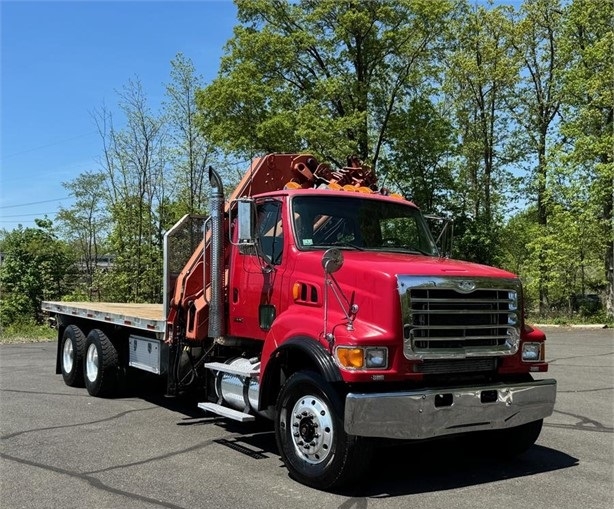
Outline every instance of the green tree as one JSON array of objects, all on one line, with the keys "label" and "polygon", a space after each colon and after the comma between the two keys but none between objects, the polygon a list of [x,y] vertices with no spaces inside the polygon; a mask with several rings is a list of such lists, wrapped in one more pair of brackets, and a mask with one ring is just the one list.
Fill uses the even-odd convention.
[{"label": "green tree", "polygon": [[109,241],[114,257],[113,266],[102,283],[113,292],[109,297],[114,300],[137,302],[156,302],[162,299],[162,272],[163,238],[166,226],[164,219],[161,215],[169,198],[167,171],[168,149],[165,125],[162,118],[153,114],[148,104],[147,97],[139,80],[130,80],[120,94],[120,108],[125,116],[125,125],[120,131],[114,128],[112,115],[104,108],[96,113],[95,119],[103,144],[104,157],[102,163],[108,187],[108,206],[113,221]]},{"label": "green tree", "polygon": [[540,316],[570,314],[574,313],[574,299],[579,295],[598,292],[605,280],[600,269],[600,233],[598,223],[595,219],[597,211],[594,203],[589,200],[589,173],[568,168],[566,176],[561,162],[556,162],[558,178],[548,186],[548,223],[544,226],[539,223],[537,204],[533,205],[509,220],[502,231],[502,253],[500,262],[503,267],[520,274],[525,284],[525,298],[528,312],[538,311]]},{"label": "green tree", "polygon": [[168,207],[172,212],[173,220],[177,220],[185,214],[205,213],[209,195],[205,192],[208,166],[213,163],[216,154],[212,145],[205,140],[197,124],[196,92],[203,87],[202,77],[197,76],[192,61],[180,53],[171,62],[171,81],[166,88],[167,101],[164,105],[165,116],[169,131],[170,161],[172,168],[172,179],[176,185],[173,191],[175,199]]},{"label": "green tree", "polygon": [[43,300],[59,299],[68,288],[66,275],[74,262],[66,243],[57,238],[51,221],[47,219],[36,219],[36,228],[24,228],[20,226],[10,232],[4,232],[0,242],[0,250],[3,254],[4,258],[0,267],[0,284],[1,288],[0,315],[2,325],[7,325],[21,321],[30,322],[41,321],[40,305]]},{"label": "green tree", "polygon": [[587,199],[595,209],[600,231],[600,247],[603,271],[607,282],[606,303],[610,316],[614,316],[614,126],[614,31],[612,23],[614,16],[614,4],[610,2],[595,2],[591,0],[573,0],[569,7],[565,28],[564,49],[572,59],[564,78],[565,103],[563,109],[562,133],[569,149],[570,160],[569,164],[588,172],[590,179],[586,182],[588,193]]},{"label": "green tree", "polygon": [[[499,261],[501,266],[514,273],[524,275],[533,257],[533,253],[530,246],[539,233],[539,228],[537,218],[537,208],[533,205],[510,217],[503,227],[501,236],[502,240],[500,256]],[[531,301],[537,301],[534,295],[531,295]]]},{"label": "green tree", "polygon": [[98,264],[100,256],[106,254],[102,249],[109,233],[108,227],[110,218],[106,206],[107,191],[105,185],[105,175],[100,172],[93,172],[89,171],[81,174],[72,181],[63,183],[64,188],[68,190],[75,200],[72,206],[68,208],[61,208],[57,215],[57,219],[60,225],[59,229],[64,239],[73,244],[79,263],[79,284],[75,291],[79,295],[85,295],[90,301],[94,296],[95,291],[98,298],[104,298],[104,293],[94,282],[99,271]]},{"label": "green tree", "polygon": [[382,158],[380,169],[386,176],[386,184],[390,183],[404,195],[410,198],[426,212],[444,212],[448,207],[449,195],[455,184],[450,161],[455,149],[454,133],[452,125],[428,98],[418,97],[410,100],[407,106],[401,106],[391,115],[387,145],[389,149],[388,154]]},{"label": "green tree", "polygon": [[202,114],[203,128],[212,141],[229,151],[249,158],[256,152],[275,152],[308,151],[325,160],[342,165],[348,155],[353,154],[376,167],[385,144],[391,116],[406,94],[407,90],[424,83],[431,71],[432,53],[451,8],[451,2],[444,0],[400,0],[396,2],[367,1],[303,0],[297,2],[260,0],[237,0],[239,24],[234,31],[234,36],[228,43],[218,76],[198,97],[197,103]]},{"label": "green tree", "polygon": [[509,157],[510,137],[510,117],[506,104],[518,79],[519,62],[513,53],[511,43],[512,23],[510,19],[510,8],[501,6],[490,8],[463,3],[453,22],[448,28],[450,43],[444,62],[445,68],[444,91],[453,105],[455,128],[460,142],[457,160],[457,196],[453,211],[458,219],[455,226],[459,239],[457,245],[460,256],[485,263],[493,263],[498,255],[498,232],[504,212],[504,192],[508,185],[509,174],[505,168],[512,162]]},{"label": "green tree", "polygon": [[[508,99],[516,126],[516,142],[522,157],[535,162],[529,189],[536,200],[538,222],[545,234],[548,220],[547,186],[549,179],[547,170],[552,167],[548,161],[555,120],[559,112],[562,99],[561,88],[562,78],[567,58],[566,53],[561,51],[560,45],[563,12],[560,0],[527,0],[521,7],[519,18],[514,25],[512,36],[513,47],[521,63],[521,78],[517,86],[516,93]],[[538,250],[537,255],[541,264],[538,278],[540,313],[544,314],[547,297],[546,293],[548,268],[545,263],[546,255]]]}]

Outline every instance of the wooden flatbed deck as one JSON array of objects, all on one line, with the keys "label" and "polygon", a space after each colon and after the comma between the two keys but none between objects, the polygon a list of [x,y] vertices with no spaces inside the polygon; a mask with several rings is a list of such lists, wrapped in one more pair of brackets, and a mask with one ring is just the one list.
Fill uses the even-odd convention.
[{"label": "wooden flatbed deck", "polygon": [[43,301],[41,308],[52,315],[60,314],[109,323],[157,332],[165,332],[165,321],[162,304],[109,303],[105,302],[73,302]]}]

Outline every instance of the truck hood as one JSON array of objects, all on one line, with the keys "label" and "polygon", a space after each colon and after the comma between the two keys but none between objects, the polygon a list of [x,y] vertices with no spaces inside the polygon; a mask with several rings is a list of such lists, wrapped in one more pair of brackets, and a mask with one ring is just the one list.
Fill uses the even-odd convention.
[{"label": "truck hood", "polygon": [[343,270],[355,270],[364,272],[366,267],[378,272],[387,274],[391,276],[398,274],[450,277],[479,277],[516,278],[517,276],[510,272],[490,266],[458,260],[420,255],[415,255],[404,253],[378,252],[341,250],[344,258]]}]

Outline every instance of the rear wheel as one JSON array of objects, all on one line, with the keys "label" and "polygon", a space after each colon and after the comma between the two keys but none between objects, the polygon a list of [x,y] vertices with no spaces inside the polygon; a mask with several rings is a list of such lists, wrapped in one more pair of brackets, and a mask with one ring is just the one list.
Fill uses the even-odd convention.
[{"label": "rear wheel", "polygon": [[85,384],[89,394],[93,396],[104,397],[112,396],[116,392],[119,378],[119,356],[116,348],[104,332],[98,329],[94,329],[88,335],[86,341],[84,371]]},{"label": "rear wheel", "polygon": [[84,382],[83,363],[85,351],[86,338],[80,328],[75,325],[69,325],[64,331],[62,338],[60,363],[63,378],[66,385],[74,387],[84,387]]},{"label": "rear wheel", "polygon": [[277,403],[275,423],[275,435],[280,454],[291,476],[303,484],[319,489],[328,489],[340,487],[359,477],[367,467],[372,448],[366,439],[346,434],[343,425],[343,402],[338,393],[320,375],[310,372],[297,372],[290,377],[282,389]]}]

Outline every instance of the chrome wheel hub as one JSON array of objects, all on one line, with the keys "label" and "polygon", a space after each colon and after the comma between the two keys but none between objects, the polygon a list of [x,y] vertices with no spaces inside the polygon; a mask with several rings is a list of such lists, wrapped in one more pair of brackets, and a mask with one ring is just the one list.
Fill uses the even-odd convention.
[{"label": "chrome wheel hub", "polygon": [[298,456],[307,462],[313,464],[324,462],[331,452],[334,431],[331,412],[327,404],[317,396],[305,396],[296,402],[292,410],[291,423],[291,431],[293,443]]},{"label": "chrome wheel hub", "polygon": [[87,378],[90,382],[94,382],[97,379],[99,366],[99,358],[97,349],[95,344],[90,344],[86,356],[86,374]]},{"label": "chrome wheel hub", "polygon": [[71,373],[73,368],[74,358],[74,352],[73,345],[71,340],[67,339],[64,344],[63,349],[62,360],[62,364],[66,373]]}]

